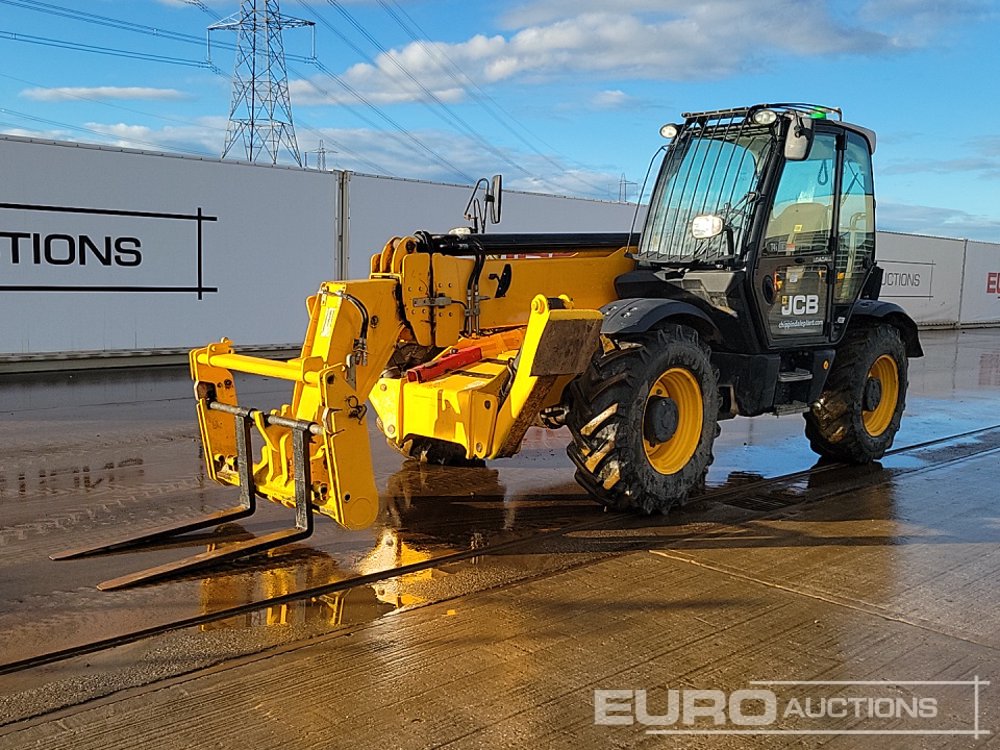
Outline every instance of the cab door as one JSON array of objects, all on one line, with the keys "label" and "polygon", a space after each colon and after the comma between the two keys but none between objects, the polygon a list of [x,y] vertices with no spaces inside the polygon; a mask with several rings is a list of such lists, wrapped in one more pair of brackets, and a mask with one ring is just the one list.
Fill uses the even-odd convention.
[{"label": "cab door", "polygon": [[831,276],[833,272],[833,251],[838,209],[836,197],[839,191],[842,136],[839,132],[817,125],[808,157],[801,161],[785,161],[773,195],[753,273],[754,293],[760,318],[769,346],[783,348],[787,345],[822,343],[830,340]]},{"label": "cab door", "polygon": [[832,311],[832,337],[837,341],[843,334],[852,309],[874,265],[875,238],[873,174],[871,158],[871,147],[867,139],[855,132],[847,132],[840,185],[838,207],[838,228],[834,269]]}]

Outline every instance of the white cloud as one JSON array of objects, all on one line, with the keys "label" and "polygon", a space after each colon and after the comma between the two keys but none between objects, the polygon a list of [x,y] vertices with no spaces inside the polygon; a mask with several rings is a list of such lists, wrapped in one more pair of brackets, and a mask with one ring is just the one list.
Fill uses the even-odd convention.
[{"label": "white cloud", "polygon": [[946,3],[939,0],[867,0],[860,9],[859,16],[863,21],[881,24],[891,29],[895,42],[902,47],[919,47],[930,43],[936,38],[948,35],[948,30],[961,23],[995,21],[998,17],[998,11],[994,0],[950,0]]},{"label": "white cloud", "polygon": [[[510,160],[520,165],[524,171],[514,171],[500,162],[472,139],[452,133],[430,130],[412,133],[422,142],[457,168],[472,176],[486,176],[502,171],[506,188],[559,194],[582,195],[605,200],[618,198],[619,170],[584,169],[566,164],[557,157],[545,157],[508,148],[504,149]],[[320,131],[298,132],[300,152],[315,152],[320,137],[324,138],[327,166],[368,173],[375,171],[371,162],[397,176],[449,182],[465,181],[421,149],[415,149],[412,142],[382,131],[367,129],[324,129]],[[315,165],[316,155],[310,155],[310,164]],[[368,163],[358,156],[367,157]]]},{"label": "white cloud", "polygon": [[[377,103],[424,100],[428,97],[398,70],[404,68],[442,99],[450,101],[461,99],[469,79],[481,85],[517,79],[528,82],[591,74],[614,76],[620,79],[700,80],[721,77],[779,55],[812,56],[842,54],[876,54],[897,49],[891,37],[881,32],[841,22],[820,0],[723,0],[711,3],[654,2],[650,0],[622,0],[609,12],[606,0],[542,0],[508,14],[507,19],[518,29],[507,35],[476,35],[459,43],[417,42],[379,55],[374,64],[358,63],[341,74],[344,80]],[[302,83],[294,89],[301,103],[338,102],[347,101],[337,90],[329,97],[310,95]],[[461,70],[468,78],[459,83],[444,68]]]},{"label": "white cloud", "polygon": [[[514,29],[543,24],[589,12],[608,10],[608,3],[604,0],[535,0],[514,7],[501,15],[500,21],[506,28]],[[691,7],[691,3],[683,0],[619,0],[615,4],[615,9],[625,13],[641,13],[676,14]]]},{"label": "white cloud", "polygon": [[[440,131],[414,131],[413,135],[459,170],[473,176],[484,176],[503,171],[505,186],[514,189],[569,195],[580,195],[607,200],[617,199],[620,169],[608,167],[607,171],[574,167],[553,156],[547,157],[505,149],[511,161],[522,166],[523,171],[508,169],[471,138]],[[389,173],[401,177],[463,183],[464,179],[407,140],[392,133],[371,129],[311,129],[298,131],[299,153],[311,152],[309,162],[315,166],[319,138],[324,140],[327,167],[369,173]],[[212,158],[221,155],[225,137],[226,118],[202,118],[190,125],[155,128],[123,122],[111,123],[89,122],[82,126],[87,132],[60,129],[36,130],[0,125],[0,132],[41,139],[82,141],[117,147],[185,153]]]},{"label": "white cloud", "polygon": [[54,102],[59,102],[84,99],[97,100],[180,100],[188,98],[185,93],[175,89],[139,87],[96,86],[94,87],[71,87],[31,88],[21,91],[20,96],[37,101]]},{"label": "white cloud", "polygon": [[879,229],[885,230],[945,237],[955,237],[994,242],[1000,242],[1000,220],[967,212],[957,209],[901,203],[879,202],[877,218]]},{"label": "white cloud", "polygon": [[590,100],[591,106],[597,109],[618,109],[631,106],[637,101],[635,98],[618,89],[612,90],[603,90],[594,95]]},{"label": "white cloud", "polygon": [[968,155],[945,159],[929,157],[922,153],[920,158],[907,161],[896,160],[883,166],[881,172],[888,175],[900,175],[925,173],[944,174],[965,173],[988,179],[1000,179],[1000,136],[985,136],[968,142]]},{"label": "white cloud", "polygon": [[1000,159],[994,158],[984,157],[968,157],[949,159],[919,159],[907,162],[897,162],[884,167],[881,172],[887,175],[897,175],[927,173],[942,174],[967,173],[990,179],[1000,179]]},{"label": "white cloud", "polygon": [[[366,99],[376,105],[391,104],[418,101],[432,101],[432,98],[409,79],[399,80],[404,77],[400,73],[395,77],[384,76],[379,82],[365,75],[352,77],[350,73],[340,77],[346,81]],[[289,81],[289,93],[294,105],[355,105],[359,103],[359,99],[327,76],[316,76],[310,79],[294,79]],[[438,87],[426,86],[438,100],[447,103],[459,101],[464,97],[465,90],[449,81],[452,85],[445,84]]]},{"label": "white cloud", "polygon": [[203,117],[188,125],[168,125],[160,128],[124,123],[109,123],[91,122],[85,123],[84,128],[103,136],[102,142],[120,147],[150,150],[176,151],[207,156],[221,155],[224,143],[227,120],[223,117]]},{"label": "white cloud", "polygon": [[87,122],[79,126],[73,126],[31,129],[0,123],[0,132],[12,135],[49,140],[94,143],[101,145],[148,150],[183,153],[205,157],[220,156],[224,143],[227,121],[225,117],[204,117],[185,125],[170,125],[160,128],[124,123]]},{"label": "white cloud", "polygon": [[[477,34],[468,41],[456,44],[433,42],[412,43],[401,49],[379,54],[375,59],[375,65],[364,63],[355,64],[339,75],[344,82],[374,104],[386,104],[433,100],[420,86],[430,91],[439,100],[450,103],[462,100],[472,81],[483,82],[476,71],[483,66],[476,61],[488,61],[503,48],[505,41],[500,35],[490,38]],[[327,76],[317,75],[310,80],[290,80],[289,89],[294,103],[303,105],[322,104],[357,104],[357,98]],[[459,69],[463,74],[450,75],[446,70]],[[402,70],[406,70],[413,78],[408,77]]]},{"label": "white cloud", "polygon": [[65,139],[68,134],[64,131],[50,131],[44,132],[7,125],[0,123],[0,133],[11,136],[26,138],[40,138],[48,140],[58,140]]}]

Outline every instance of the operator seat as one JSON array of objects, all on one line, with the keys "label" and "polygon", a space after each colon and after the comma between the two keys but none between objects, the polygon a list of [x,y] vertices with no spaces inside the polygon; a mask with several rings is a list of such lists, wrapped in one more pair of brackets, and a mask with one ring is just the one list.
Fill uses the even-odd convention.
[{"label": "operator seat", "polygon": [[786,205],[777,215],[772,215],[767,228],[765,246],[770,254],[783,253],[790,254],[821,251],[826,248],[830,225],[829,208],[824,204],[813,202],[803,202]]}]

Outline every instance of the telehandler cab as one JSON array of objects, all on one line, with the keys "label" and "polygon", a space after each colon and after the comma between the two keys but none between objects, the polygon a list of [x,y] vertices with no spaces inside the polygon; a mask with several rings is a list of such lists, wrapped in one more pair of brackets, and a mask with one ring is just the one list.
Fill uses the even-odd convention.
[{"label": "telehandler cab", "polygon": [[[324,282],[307,303],[310,320],[300,356],[284,362],[239,355],[227,339],[190,352],[206,466],[213,480],[242,488],[243,504],[229,513],[248,514],[257,495],[297,508],[297,529],[214,551],[209,558],[236,557],[309,534],[313,509],[352,529],[374,522],[379,509],[369,447],[367,404],[389,443],[411,458],[441,462],[499,458],[516,454],[528,426],[568,427],[577,481],[598,501],[614,509],[663,512],[684,499],[707,471],[721,420],[743,415],[804,413],[806,435],[817,454],[856,464],[880,458],[893,442],[905,406],[908,357],[922,356],[915,323],[899,306],[878,300],[882,272],[875,263],[873,171],[874,132],[843,122],[839,109],[803,104],[762,105],[686,114],[683,122],[660,129],[668,143],[637,244],[631,234],[493,234],[467,230],[393,238],[373,257],[368,280]],[[269,413],[238,404],[233,371],[281,378],[295,383],[290,403]],[[499,219],[499,179],[485,194],[495,222]],[[252,427],[264,440],[258,459],[250,458]],[[206,563],[204,555],[167,567],[175,571]]]}]

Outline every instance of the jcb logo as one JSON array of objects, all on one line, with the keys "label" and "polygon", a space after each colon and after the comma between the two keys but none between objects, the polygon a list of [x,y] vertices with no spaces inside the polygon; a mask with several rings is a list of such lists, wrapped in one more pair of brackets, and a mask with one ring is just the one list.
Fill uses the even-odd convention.
[{"label": "jcb logo", "polygon": [[812,315],[818,313],[819,303],[819,295],[811,294],[809,295],[788,295],[782,296],[782,300],[781,315],[785,316],[794,315]]}]

